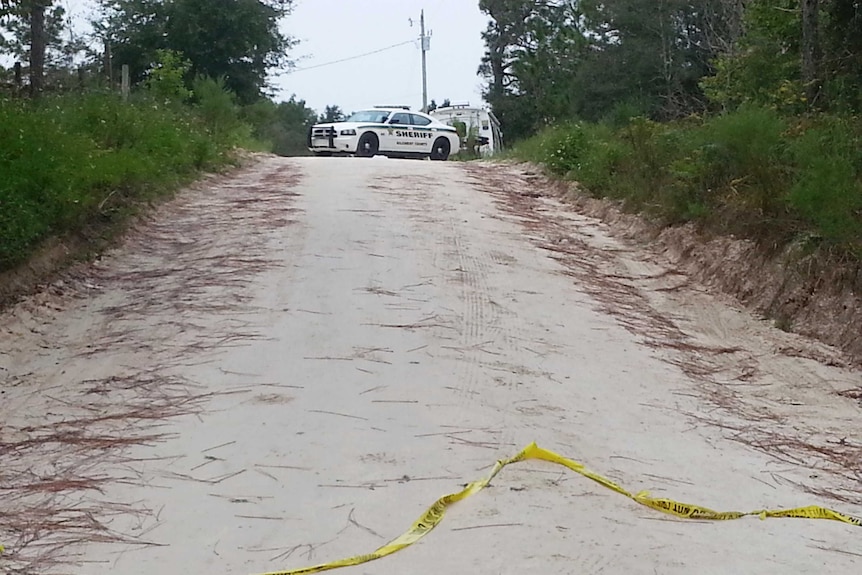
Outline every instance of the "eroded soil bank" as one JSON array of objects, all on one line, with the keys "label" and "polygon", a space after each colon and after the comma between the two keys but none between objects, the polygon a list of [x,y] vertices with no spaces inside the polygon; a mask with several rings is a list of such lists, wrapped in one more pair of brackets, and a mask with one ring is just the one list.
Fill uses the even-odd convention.
[{"label": "eroded soil bank", "polygon": [[643,217],[623,212],[617,202],[589,197],[574,184],[557,181],[542,174],[542,168],[527,164],[515,164],[516,169],[537,193],[558,198],[577,207],[579,211],[611,224],[615,236],[635,241],[703,286],[733,297],[755,313],[772,321],[780,329],[808,336],[840,349],[846,353],[845,361],[862,366],[862,267],[834,260],[825,262],[823,254],[809,254],[800,246],[792,246],[780,252],[752,241],[729,236],[706,236],[691,225],[668,227],[660,226]]}]

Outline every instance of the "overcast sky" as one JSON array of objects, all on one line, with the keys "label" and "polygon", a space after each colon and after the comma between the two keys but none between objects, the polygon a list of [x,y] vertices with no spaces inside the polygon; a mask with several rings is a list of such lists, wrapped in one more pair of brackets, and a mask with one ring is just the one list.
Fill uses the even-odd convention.
[{"label": "overcast sky", "polygon": [[[484,49],[481,34],[487,22],[479,10],[477,0],[299,0],[294,13],[285,21],[285,31],[302,41],[293,53],[300,58],[296,68],[304,68],[369,52],[419,37],[419,15],[424,6],[427,29],[432,32],[431,49],[427,54],[429,99],[480,102],[481,79],[476,74]],[[376,54],[343,63],[281,75],[275,81],[287,98],[292,93],[306,100],[312,108],[321,108],[328,104],[338,104],[347,111],[369,106],[387,104],[406,104],[418,109],[422,104],[421,53],[418,41]]]},{"label": "overcast sky", "polygon": [[[420,10],[425,9],[426,28],[432,32],[431,49],[427,54],[429,102],[433,98],[439,103],[448,98],[455,102],[481,103],[481,78],[476,74],[484,49],[480,34],[488,22],[478,9],[478,0],[296,0],[294,12],[283,22],[283,31],[301,41],[290,55],[297,61],[297,70],[291,73],[279,73],[271,78],[278,91],[277,99],[286,99],[294,94],[320,113],[326,105],[338,105],[348,112],[375,105],[402,104],[418,109],[422,105],[421,56],[418,40]],[[92,11],[94,0],[57,0],[71,12],[75,22],[83,22]],[[406,44],[371,55],[340,63],[302,70],[386,48],[402,42]]]}]

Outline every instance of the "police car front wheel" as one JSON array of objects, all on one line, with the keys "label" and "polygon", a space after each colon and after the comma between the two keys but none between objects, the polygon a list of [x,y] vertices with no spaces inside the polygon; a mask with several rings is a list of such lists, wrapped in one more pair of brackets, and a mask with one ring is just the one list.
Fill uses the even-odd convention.
[{"label": "police car front wheel", "polygon": [[450,155],[451,149],[451,144],[447,138],[438,138],[434,143],[430,158],[431,160],[442,161],[446,161]]},{"label": "police car front wheel", "polygon": [[379,141],[377,137],[374,133],[369,132],[362,135],[359,140],[357,148],[356,155],[362,157],[373,157],[379,152]]}]

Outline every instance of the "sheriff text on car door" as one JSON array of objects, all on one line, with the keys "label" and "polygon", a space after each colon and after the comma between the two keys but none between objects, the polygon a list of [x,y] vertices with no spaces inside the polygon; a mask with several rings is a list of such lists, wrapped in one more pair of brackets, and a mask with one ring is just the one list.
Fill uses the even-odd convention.
[{"label": "sheriff text on car door", "polygon": [[386,137],[386,148],[397,152],[428,153],[433,143],[434,133],[428,129],[415,124],[425,122],[431,123],[424,118],[408,113],[396,113],[390,120]]}]

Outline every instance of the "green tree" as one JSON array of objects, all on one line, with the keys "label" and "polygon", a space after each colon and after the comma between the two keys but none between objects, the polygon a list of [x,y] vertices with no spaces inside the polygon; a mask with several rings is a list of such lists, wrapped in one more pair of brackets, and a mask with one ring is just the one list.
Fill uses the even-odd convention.
[{"label": "green tree", "polygon": [[248,141],[253,129],[241,114],[235,94],[227,88],[223,78],[211,78],[202,76],[195,79],[193,86],[193,95],[194,105],[212,137],[217,142],[231,146],[236,146]]},{"label": "green tree", "polygon": [[839,109],[858,111],[862,110],[862,48],[862,4],[857,0],[833,0],[823,8],[821,24],[821,46],[824,56],[821,62],[822,68],[821,74],[825,80],[824,89],[827,102]]},{"label": "green tree", "polygon": [[859,112],[862,108],[862,7],[858,0],[748,0],[745,5],[744,30],[737,50],[723,50],[715,60],[715,75],[704,79],[702,84],[712,100],[725,108],[733,108],[741,103],[750,102],[773,107],[787,113],[796,113],[809,109]]},{"label": "green tree", "polygon": [[820,31],[820,0],[801,0],[801,18],[802,22],[801,39],[802,80],[807,101],[813,105],[817,99],[821,88],[821,54]]},{"label": "green tree", "polygon": [[183,54],[170,50],[158,50],[156,54],[156,62],[149,70],[144,84],[150,93],[158,99],[166,101],[185,101],[191,97],[192,91],[185,87],[184,77],[188,72],[191,65],[189,61],[183,58]]},{"label": "green tree", "polygon": [[700,85],[700,80],[713,72],[713,60],[726,46],[735,46],[740,32],[742,3],[738,0],[659,0],[647,3],[633,0],[582,1],[586,27],[591,31],[592,45],[586,65],[580,69],[579,92],[582,96],[581,113],[588,118],[601,117],[621,101],[632,101],[645,114],[659,119],[680,117],[707,109],[707,100]]},{"label": "green tree", "polygon": [[799,10],[799,0],[750,0],[744,14],[744,33],[740,39],[738,49],[718,54],[714,63],[716,73],[703,79],[701,83],[710,99],[725,109],[734,109],[743,104],[753,104],[772,108],[789,113],[801,112],[805,107],[805,103],[800,61],[801,29],[801,14]]},{"label": "green tree", "polygon": [[253,134],[258,140],[268,142],[272,151],[277,154],[285,156],[292,156],[309,154],[307,147],[307,139],[308,129],[319,120],[317,113],[306,105],[306,102],[292,95],[288,101],[276,103],[268,99],[263,99],[243,109],[243,117],[253,128]]},{"label": "green tree", "polygon": [[490,80],[486,92],[486,99],[493,105],[501,103],[506,96],[508,84],[512,81],[511,67],[516,58],[513,51],[519,40],[523,36],[527,20],[531,15],[537,3],[518,0],[480,0],[479,4],[480,10],[490,17],[490,21],[482,36],[486,44],[486,51],[479,71]]},{"label": "green tree", "polygon": [[[26,36],[29,46],[26,54],[29,60],[29,85],[31,96],[35,97],[42,93],[43,87],[46,50],[47,45],[46,14],[54,0],[1,0],[0,5],[0,21],[11,22],[14,30],[15,23],[26,22],[26,33],[20,32],[16,36]],[[0,46],[4,51],[15,50],[15,41],[12,45],[3,46],[3,42],[0,42]]]},{"label": "green tree", "polygon": [[491,18],[484,35],[486,50],[479,71],[489,81],[483,95],[501,121],[507,134],[514,139],[527,136],[543,125],[567,118],[573,113],[573,79],[587,46],[582,30],[579,2],[575,0],[553,2],[548,0],[480,0],[480,9]]},{"label": "green tree", "polygon": [[[54,69],[69,68],[74,55],[85,50],[84,42],[80,39],[70,39],[63,34],[67,31],[66,24],[67,14],[64,7],[60,5],[46,7],[44,22],[45,64],[46,69]],[[15,12],[9,12],[5,19],[0,20],[0,51],[10,55],[21,61],[28,61],[30,52],[32,38],[29,14],[22,9]],[[4,30],[8,34],[1,34]]]},{"label": "green tree", "polygon": [[319,116],[318,121],[320,123],[325,123],[340,122],[345,119],[345,115],[339,106],[335,105],[330,106],[326,106],[324,112]]},{"label": "green tree", "polygon": [[517,49],[522,38],[526,32],[526,23],[536,7],[536,2],[527,2],[520,0],[480,0],[479,8],[491,19],[482,35],[486,45],[486,51],[479,68],[479,73],[487,79],[488,83],[483,92],[483,96],[500,119],[509,138],[518,139],[532,133],[535,127],[534,112],[529,106],[522,105],[524,100],[518,98],[517,77],[513,67],[519,56]]},{"label": "green tree", "polygon": [[157,50],[172,50],[183,54],[191,63],[185,81],[190,85],[194,77],[201,76],[223,78],[227,87],[234,92],[243,104],[254,102],[266,92],[268,71],[290,64],[286,54],[296,42],[279,31],[279,21],[290,12],[294,0],[102,0],[103,19],[97,27],[112,45],[114,67],[129,64],[134,81],[140,81],[156,59]]},{"label": "green tree", "polygon": [[709,104],[700,80],[714,71],[714,61],[719,54],[736,50],[742,31],[743,0],[656,0],[650,3],[639,0],[480,0],[480,8],[492,19],[483,36],[487,48],[479,71],[489,80],[484,94],[510,138],[517,140],[544,126],[572,119],[596,120],[613,115],[621,108],[657,119],[677,118],[705,110]]}]

